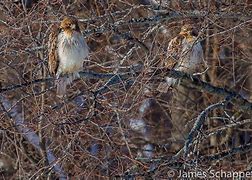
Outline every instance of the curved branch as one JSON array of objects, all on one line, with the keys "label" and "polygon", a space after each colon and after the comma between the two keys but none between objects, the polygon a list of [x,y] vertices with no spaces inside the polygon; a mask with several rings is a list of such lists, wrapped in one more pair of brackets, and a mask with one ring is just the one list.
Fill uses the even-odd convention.
[{"label": "curved branch", "polygon": [[189,148],[192,142],[193,142],[193,137],[194,139],[195,135],[200,129],[203,125],[206,119],[207,119],[207,115],[213,110],[217,108],[223,108],[225,106],[225,102],[218,102],[220,103],[213,104],[208,107],[203,111],[200,114],[197,118],[197,120],[195,122],[193,127],[190,132],[186,141],[185,140],[184,151],[184,157],[186,158],[188,154],[189,150]]}]

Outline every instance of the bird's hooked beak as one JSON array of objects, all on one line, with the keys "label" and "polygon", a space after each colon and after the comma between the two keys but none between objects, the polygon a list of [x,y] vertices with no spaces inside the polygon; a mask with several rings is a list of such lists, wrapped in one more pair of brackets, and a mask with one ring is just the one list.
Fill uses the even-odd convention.
[{"label": "bird's hooked beak", "polygon": [[178,34],[180,35],[187,39],[187,41],[191,42],[193,39],[192,33],[189,31],[182,31]]},{"label": "bird's hooked beak", "polygon": [[76,28],[76,24],[71,24],[71,26],[70,26],[72,30],[75,30]]},{"label": "bird's hooked beak", "polygon": [[188,35],[188,32],[186,31],[182,31],[178,34],[184,36]]}]

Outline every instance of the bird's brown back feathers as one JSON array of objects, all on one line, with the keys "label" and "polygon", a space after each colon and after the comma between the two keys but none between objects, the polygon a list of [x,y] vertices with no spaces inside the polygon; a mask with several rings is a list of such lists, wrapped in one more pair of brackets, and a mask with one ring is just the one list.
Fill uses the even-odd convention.
[{"label": "bird's brown back feathers", "polygon": [[58,66],[59,66],[59,61],[57,51],[57,42],[58,34],[60,31],[60,30],[57,26],[53,25],[55,26],[51,26],[51,32],[49,36],[48,49],[49,53],[48,62],[48,66],[50,74],[54,76],[56,75]]}]

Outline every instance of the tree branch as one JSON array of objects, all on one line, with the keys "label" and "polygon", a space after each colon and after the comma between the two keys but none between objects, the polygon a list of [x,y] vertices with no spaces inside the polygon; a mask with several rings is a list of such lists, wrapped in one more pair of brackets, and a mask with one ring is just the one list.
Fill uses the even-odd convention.
[{"label": "tree branch", "polygon": [[193,142],[193,138],[194,138],[196,133],[200,130],[204,123],[207,118],[207,115],[213,110],[217,108],[223,108],[225,106],[225,102],[218,102],[220,103],[213,104],[208,107],[203,111],[200,114],[197,118],[197,120],[195,122],[193,127],[190,132],[186,141],[185,140],[184,151],[184,157],[186,158],[188,154],[189,150],[189,148],[192,142]]},{"label": "tree branch", "polygon": [[209,93],[218,95],[222,96],[226,98],[228,97],[230,100],[230,102],[234,104],[238,108],[244,111],[251,111],[252,109],[252,103],[248,101],[248,100],[244,98],[239,94],[234,91],[230,90],[229,90],[225,88],[214,86],[209,83],[205,82],[201,80],[197,77],[177,70],[164,68],[163,71],[165,70],[165,76],[172,77],[172,78],[181,79],[181,83],[188,86],[196,88],[200,90],[203,90]]},{"label": "tree branch", "polygon": [[[88,36],[92,34],[101,33],[102,33],[113,30],[114,27],[118,28],[122,26],[134,25],[135,24],[139,25],[144,24],[149,26],[151,24],[156,24],[164,21],[168,21],[173,19],[188,18],[202,18],[206,16],[211,15],[206,11],[184,11],[180,12],[176,11],[168,11],[164,13],[162,10],[162,13],[158,13],[156,16],[137,18],[133,18],[127,21],[118,21],[113,24],[114,25],[108,24],[106,24],[97,28],[85,30],[83,33],[84,36]],[[247,15],[244,13],[231,13],[221,12],[219,13],[211,14],[212,16],[213,14],[215,18],[227,18],[231,19],[244,18],[244,20],[246,20],[251,19],[249,14]],[[86,21],[88,22],[89,20],[79,20],[82,21]],[[91,21],[93,21],[94,20],[90,20]]]},{"label": "tree branch", "polygon": [[[161,69],[150,70],[148,73],[152,73],[152,76],[157,74],[164,73],[164,76],[173,77],[171,78],[181,79],[182,84],[202,90],[212,94],[216,94],[221,96],[230,98],[230,102],[240,109],[244,111],[252,111],[252,103],[250,102],[234,91],[229,90],[225,88],[219,87],[214,86],[208,83],[201,80],[197,77],[183,72],[172,69],[163,68]],[[110,73],[99,73],[87,71],[80,72],[80,77],[88,79],[110,79],[105,85],[95,92],[98,94],[109,86],[126,80],[131,77],[133,77],[137,74],[143,71],[143,66],[138,64],[136,65],[132,65],[126,73],[120,73],[116,74]],[[14,90],[19,88],[23,88],[31,85],[54,80],[54,78],[47,78],[45,79],[37,79],[32,81],[10,86],[0,89],[0,94],[5,92]],[[132,82],[127,82],[130,83]]]},{"label": "tree branch", "polygon": [[[18,132],[22,134],[27,141],[36,149],[40,152],[42,148],[40,144],[40,140],[38,135],[32,129],[27,126],[24,120],[24,116],[22,112],[20,104],[16,104],[15,107],[11,107],[13,103],[14,105],[16,100],[10,100],[4,96],[0,95],[0,101],[4,110],[9,117],[14,120],[14,123],[16,128]],[[58,176],[60,180],[64,180],[68,178],[66,174],[60,165],[57,159],[51,150],[47,148],[46,153],[48,162],[52,168]]]},{"label": "tree branch", "polygon": [[252,150],[252,143],[248,143],[250,144],[247,144],[237,147],[231,149],[226,151],[223,151],[219,153],[211,155],[208,155],[200,157],[200,158],[203,162],[205,160],[209,161],[213,161],[220,160],[224,158],[229,157],[235,154],[240,153],[245,153]]}]

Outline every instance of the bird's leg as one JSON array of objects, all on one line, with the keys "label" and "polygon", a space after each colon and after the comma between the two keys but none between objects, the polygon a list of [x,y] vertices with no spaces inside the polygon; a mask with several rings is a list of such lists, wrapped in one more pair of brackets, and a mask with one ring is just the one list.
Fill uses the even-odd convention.
[{"label": "bird's leg", "polygon": [[54,82],[56,85],[58,84],[60,79],[60,75],[57,73],[55,78],[56,78]]},{"label": "bird's leg", "polygon": [[60,77],[60,74],[62,73],[58,72],[56,74],[56,79],[57,81]]},{"label": "bird's leg", "polygon": [[79,79],[80,77],[80,76],[79,72],[72,73],[74,74],[73,77],[74,75],[74,79]]}]

